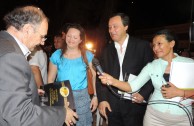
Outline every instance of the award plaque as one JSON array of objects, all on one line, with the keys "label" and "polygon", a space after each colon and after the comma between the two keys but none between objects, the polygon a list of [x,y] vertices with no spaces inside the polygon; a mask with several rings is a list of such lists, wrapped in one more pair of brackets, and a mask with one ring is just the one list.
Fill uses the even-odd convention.
[{"label": "award plaque", "polygon": [[51,106],[61,106],[68,107],[74,110],[75,110],[75,106],[74,99],[71,87],[69,80],[64,80],[66,81],[58,82],[50,83],[43,86],[42,88],[45,92],[44,96],[43,96],[44,98],[45,99],[40,101],[44,103],[44,105]]}]

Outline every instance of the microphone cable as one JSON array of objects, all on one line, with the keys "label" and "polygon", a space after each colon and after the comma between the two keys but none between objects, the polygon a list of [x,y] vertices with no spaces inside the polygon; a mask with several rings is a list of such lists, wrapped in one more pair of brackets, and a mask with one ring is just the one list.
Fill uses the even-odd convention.
[{"label": "microphone cable", "polygon": [[113,90],[111,85],[109,84],[107,84],[108,89],[117,97],[119,98],[123,98],[121,97],[123,96],[117,93]]},{"label": "microphone cable", "polygon": [[[148,102],[141,103],[141,105],[145,105],[160,104],[166,104],[175,105],[181,108],[182,109],[183,109],[187,116],[189,120],[190,126],[194,126],[193,125],[192,119],[193,121],[192,115],[189,111],[187,107],[188,106],[186,106],[182,104],[181,103],[181,102],[172,101],[162,100],[152,100],[154,101],[150,101],[147,103]],[[123,95],[121,95],[115,92],[112,87],[111,85],[107,84],[108,89],[117,97],[120,98],[124,98]],[[127,98],[134,99],[136,99],[134,97],[130,96],[124,96]],[[127,100],[129,99],[125,99]],[[184,100],[186,100],[185,98]]]},{"label": "microphone cable", "polygon": [[[113,96],[114,94],[117,98],[129,100],[136,99],[132,96],[124,96],[121,94],[119,94],[115,92],[110,84],[107,84],[108,89],[113,93]],[[144,100],[141,104],[142,105],[146,104],[148,103]],[[134,92],[129,93],[132,94]]]},{"label": "microphone cable", "polygon": [[180,103],[180,102],[171,101],[161,100],[152,100],[154,101],[150,101],[149,100],[148,105],[157,104],[166,104],[175,105],[179,107],[184,110],[189,120],[190,126],[193,126],[192,119],[192,115],[189,111],[187,107],[181,104]]},{"label": "microphone cable", "polygon": [[[183,109],[185,112],[189,120],[190,126],[193,126],[192,120],[193,118],[192,119],[192,114],[190,113],[188,109],[185,105],[181,104],[181,100],[180,102],[173,101],[161,100],[152,100],[154,101],[145,102],[143,103],[147,103],[145,105],[160,104],[166,104],[175,105]],[[103,73],[103,71],[100,65],[98,60],[95,58],[92,60],[92,62],[96,68],[98,72]],[[120,98],[124,98],[124,97],[121,93],[121,95],[117,93],[113,90],[111,85],[107,83],[107,86],[110,91],[117,97]],[[132,99],[131,100],[135,99],[134,97],[130,96],[125,96],[125,98],[126,100]],[[187,97],[187,99],[193,96],[193,95],[189,97]],[[126,99],[126,98],[130,98],[128,99]],[[133,93],[132,91],[131,93]],[[185,98],[184,100],[186,100]]]}]

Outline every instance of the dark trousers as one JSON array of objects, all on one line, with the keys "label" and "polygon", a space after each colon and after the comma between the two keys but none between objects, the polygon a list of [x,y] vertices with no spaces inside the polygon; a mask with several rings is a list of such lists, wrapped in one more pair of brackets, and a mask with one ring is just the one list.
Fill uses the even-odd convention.
[{"label": "dark trousers", "polygon": [[108,126],[143,126],[143,120],[145,112],[146,106],[147,105],[132,103],[131,101],[127,100],[118,100],[114,105],[112,108],[112,112],[107,112],[108,118]]}]

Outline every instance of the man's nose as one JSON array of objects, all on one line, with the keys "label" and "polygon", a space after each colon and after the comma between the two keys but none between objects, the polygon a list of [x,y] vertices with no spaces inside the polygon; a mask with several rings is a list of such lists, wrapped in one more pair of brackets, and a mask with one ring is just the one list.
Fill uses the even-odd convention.
[{"label": "man's nose", "polygon": [[42,41],[41,40],[40,45],[44,45],[45,43],[46,42]]}]

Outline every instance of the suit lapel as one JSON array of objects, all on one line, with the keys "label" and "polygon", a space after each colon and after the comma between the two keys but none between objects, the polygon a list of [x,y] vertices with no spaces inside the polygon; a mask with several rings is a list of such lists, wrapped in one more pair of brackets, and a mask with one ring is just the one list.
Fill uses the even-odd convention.
[{"label": "suit lapel", "polygon": [[133,52],[133,47],[131,42],[132,42],[131,38],[132,39],[129,35],[128,43],[126,48],[125,55],[123,61],[122,68],[123,75],[124,77],[126,71],[127,73],[127,71],[128,70],[124,69],[123,68],[129,68],[125,66],[129,65],[129,63],[130,61],[128,60],[133,60],[130,58],[134,56],[131,55],[135,54]]},{"label": "suit lapel", "polygon": [[112,65],[113,65],[112,70],[111,74],[112,72],[113,74],[113,76],[117,78],[119,78],[120,72],[120,66],[118,57],[117,50],[116,50],[114,42],[111,44],[111,51],[112,49],[111,53]]}]

